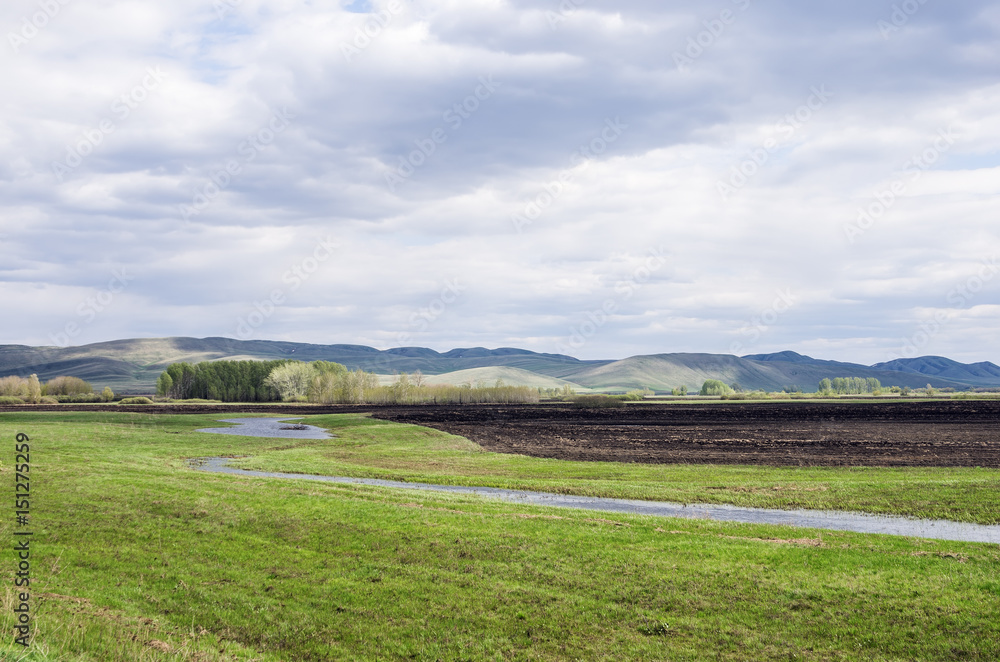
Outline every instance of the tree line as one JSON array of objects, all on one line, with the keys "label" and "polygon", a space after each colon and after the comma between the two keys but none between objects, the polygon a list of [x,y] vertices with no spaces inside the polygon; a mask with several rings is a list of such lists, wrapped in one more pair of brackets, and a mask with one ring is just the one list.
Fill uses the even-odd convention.
[{"label": "tree line", "polygon": [[266,361],[216,361],[193,364],[185,362],[171,364],[158,378],[156,386],[157,395],[175,399],[207,399],[228,402],[268,402],[280,399],[277,391],[265,382],[272,371],[290,362],[286,360]]},{"label": "tree line", "polygon": [[819,382],[818,391],[823,394],[853,395],[872,394],[882,394],[882,386],[877,378],[845,377],[838,377],[833,379],[825,378]]},{"label": "tree line", "polygon": [[491,386],[471,386],[427,385],[418,370],[414,375],[400,374],[391,385],[381,385],[376,374],[359,369],[351,371],[341,364],[324,361],[305,362],[289,360],[271,361],[219,361],[194,364],[176,363],[169,366],[157,380],[157,395],[174,399],[205,399],[229,402],[308,402],[324,404],[505,404],[539,402],[539,389],[523,386],[508,386],[499,380]]}]

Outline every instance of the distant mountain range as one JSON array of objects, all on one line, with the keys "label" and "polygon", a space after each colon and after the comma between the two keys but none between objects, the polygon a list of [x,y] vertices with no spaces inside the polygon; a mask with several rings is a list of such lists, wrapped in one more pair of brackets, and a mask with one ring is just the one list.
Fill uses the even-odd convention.
[{"label": "distant mountain range", "polygon": [[151,392],[157,376],[172,362],[253,359],[328,360],[382,374],[421,371],[436,383],[492,383],[499,378],[506,382],[551,388],[567,385],[580,389],[603,391],[648,387],[661,392],[683,385],[696,390],[707,379],[718,379],[750,389],[778,390],[793,385],[813,392],[822,378],[847,377],[876,377],[885,386],[923,387],[929,383],[936,388],[1000,387],[1000,367],[990,362],[963,364],[946,358],[933,356],[897,360],[872,366],[816,359],[790,351],[743,356],[690,353],[673,353],[630,357],[622,360],[580,360],[570,356],[540,353],[514,348],[487,349],[483,348],[456,349],[443,353],[425,348],[413,347],[381,350],[359,345],[322,345],[262,340],[245,341],[223,338],[164,338],[120,340],[68,348],[0,345],[0,376],[37,374],[44,380],[64,374],[84,378],[99,388],[108,385],[120,393]]}]

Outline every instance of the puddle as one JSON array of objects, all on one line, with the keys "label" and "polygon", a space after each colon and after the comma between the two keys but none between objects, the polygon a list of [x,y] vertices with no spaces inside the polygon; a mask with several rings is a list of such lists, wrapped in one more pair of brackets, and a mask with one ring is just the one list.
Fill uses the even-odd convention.
[{"label": "puddle", "polygon": [[232,423],[238,424],[234,427],[198,429],[198,432],[256,437],[294,439],[327,439],[333,437],[320,427],[287,422],[291,420],[296,420],[295,416],[283,418],[247,418],[219,419],[219,422]]},{"label": "puddle", "polygon": [[[667,517],[695,518],[756,524],[769,524],[863,533],[895,535],[954,541],[979,542],[1000,544],[1000,525],[980,525],[939,520],[924,520],[833,511],[759,509],[727,505],[688,505],[665,502],[589,497],[485,487],[452,486],[384,480],[254,471],[245,470],[227,466],[228,458],[202,458],[192,461],[192,467],[202,471],[260,478],[278,478],[367,485],[395,488],[468,494],[515,503]],[[235,419],[241,422],[281,419]],[[227,429],[226,434],[235,434]]]}]

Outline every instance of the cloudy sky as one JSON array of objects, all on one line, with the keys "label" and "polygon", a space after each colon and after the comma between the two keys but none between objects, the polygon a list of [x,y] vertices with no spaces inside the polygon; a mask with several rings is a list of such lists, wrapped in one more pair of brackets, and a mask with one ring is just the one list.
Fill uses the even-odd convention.
[{"label": "cloudy sky", "polygon": [[396,347],[512,346],[595,359],[680,351],[749,354],[791,349],[817,357],[873,363],[895,357],[931,354],[1000,362],[1000,213],[1000,6],[981,0],[822,0],[806,3],[742,0],[703,2],[559,0],[5,0],[0,11],[0,81],[4,90],[0,118],[0,344],[75,345],[126,337],[218,336]]}]

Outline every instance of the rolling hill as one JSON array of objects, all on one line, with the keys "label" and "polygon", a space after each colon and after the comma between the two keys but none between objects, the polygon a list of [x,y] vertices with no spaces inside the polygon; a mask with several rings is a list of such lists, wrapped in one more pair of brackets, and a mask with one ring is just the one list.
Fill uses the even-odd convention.
[{"label": "rolling hill", "polygon": [[929,381],[936,387],[962,388],[969,384],[952,380],[889,370],[881,370],[858,364],[816,360],[790,352],[784,352],[773,358],[760,357],[752,358],[728,355],[680,353],[633,357],[599,366],[593,366],[565,376],[569,380],[593,388],[638,388],[645,386],[661,392],[684,384],[690,389],[698,389],[706,379],[718,379],[730,384],[737,383],[745,389],[780,390],[786,387],[796,386],[806,391],[815,391],[821,379],[839,377],[875,377],[886,385],[924,387]]},{"label": "rolling hill", "polygon": [[0,345],[0,376],[38,374],[43,381],[61,375],[78,376],[101,388],[106,385],[121,393],[147,393],[152,391],[157,377],[170,363],[250,359],[261,360],[292,359],[306,361],[322,360],[338,362],[353,370],[358,368],[382,374],[421,370],[426,376],[468,369],[504,366],[537,373],[547,379],[576,371],[585,366],[606,363],[601,361],[584,361],[564,355],[539,353],[512,348],[489,349],[481,348],[457,349],[442,353],[426,348],[400,348],[381,350],[365,346],[344,344],[328,345],[259,340],[244,341],[224,338],[158,338],[119,340],[74,347],[31,347],[20,345]]},{"label": "rolling hill", "polygon": [[433,383],[494,383],[499,377],[507,383],[554,388],[565,384],[596,390],[624,390],[646,387],[662,392],[684,384],[693,391],[707,379],[718,379],[750,389],[778,390],[794,385],[813,392],[821,379],[839,377],[875,377],[885,385],[921,387],[929,383],[938,388],[1000,387],[1000,367],[988,362],[964,364],[941,357],[902,359],[873,366],[815,359],[791,351],[743,356],[696,353],[676,353],[636,356],[618,360],[580,360],[570,356],[540,353],[514,348],[464,348],[442,352],[416,347],[381,350],[365,346],[345,344],[327,345],[260,340],[243,341],[225,338],[159,338],[119,340],[69,348],[0,345],[0,376],[37,374],[44,380],[61,375],[79,376],[100,389],[107,384],[120,393],[150,393],[159,374],[171,363],[245,359],[265,360],[282,359],[338,361],[351,369],[359,368],[384,375],[419,370]]},{"label": "rolling hill", "polygon": [[982,385],[1000,385],[1000,367],[990,362],[981,362],[970,364],[963,364],[944,357],[934,356],[927,356],[910,359],[898,359],[890,362],[875,364],[874,368],[917,374]]},{"label": "rolling hill", "polygon": [[450,372],[426,377],[425,382],[429,384],[439,384],[458,385],[469,384],[473,385],[482,384],[491,386],[501,379],[507,386],[525,386],[561,389],[568,386],[578,392],[585,392],[589,390],[579,384],[554,377],[518,368],[506,366],[494,366],[468,369]]}]

